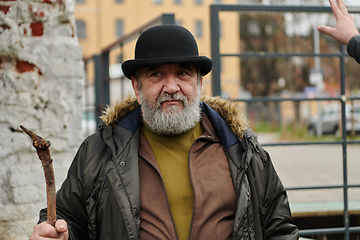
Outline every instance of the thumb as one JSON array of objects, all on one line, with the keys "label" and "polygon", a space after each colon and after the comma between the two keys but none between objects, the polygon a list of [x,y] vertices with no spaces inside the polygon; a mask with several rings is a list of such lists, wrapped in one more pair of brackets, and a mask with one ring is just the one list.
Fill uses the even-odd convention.
[{"label": "thumb", "polygon": [[55,226],[56,229],[58,233],[64,233],[68,231],[68,227],[66,221],[61,219],[60,219],[56,221]]},{"label": "thumb", "polygon": [[326,26],[322,25],[321,25],[317,27],[318,31],[322,32],[323,33],[327,34],[331,36],[332,32],[333,32],[333,28],[331,27]]}]

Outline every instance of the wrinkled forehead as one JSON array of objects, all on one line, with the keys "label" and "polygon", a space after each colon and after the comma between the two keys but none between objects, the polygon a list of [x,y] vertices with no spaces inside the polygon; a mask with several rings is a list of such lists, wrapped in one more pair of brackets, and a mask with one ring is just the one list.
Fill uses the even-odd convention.
[{"label": "wrinkled forehead", "polygon": [[193,72],[197,72],[198,67],[193,64],[187,63],[175,63],[173,64],[157,64],[145,67],[141,69],[141,72],[145,73],[147,72],[159,70],[168,68],[170,67],[175,70],[185,70]]}]

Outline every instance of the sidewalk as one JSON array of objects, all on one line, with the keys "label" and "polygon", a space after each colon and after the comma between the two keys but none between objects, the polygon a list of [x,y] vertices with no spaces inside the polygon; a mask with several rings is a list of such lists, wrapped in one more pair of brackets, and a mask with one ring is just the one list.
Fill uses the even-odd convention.
[{"label": "sidewalk", "polygon": [[[285,188],[294,187],[324,186],[339,185],[343,185],[343,156],[342,145],[302,145],[300,146],[266,146],[264,147],[269,153],[275,168],[278,173]],[[287,191],[292,211],[294,215],[318,212],[343,212],[343,200],[344,196],[342,188],[337,189],[298,190]],[[347,145],[347,178],[348,184],[360,184],[360,146],[356,144]],[[360,212],[360,188],[349,188],[348,194],[349,204],[349,210],[355,212]],[[278,134],[259,134],[259,142],[262,144],[278,142]]]}]

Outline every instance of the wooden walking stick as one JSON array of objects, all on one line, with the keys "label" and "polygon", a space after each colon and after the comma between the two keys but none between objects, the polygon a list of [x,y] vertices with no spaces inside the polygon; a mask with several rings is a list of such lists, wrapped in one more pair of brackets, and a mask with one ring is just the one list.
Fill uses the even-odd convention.
[{"label": "wooden walking stick", "polygon": [[20,127],[23,131],[29,135],[33,142],[33,146],[34,146],[41,161],[44,172],[46,185],[47,199],[47,222],[53,226],[55,226],[56,218],[56,193],[55,180],[53,166],[51,157],[49,149],[51,143],[43,138],[37,135],[31,131],[20,125]]}]

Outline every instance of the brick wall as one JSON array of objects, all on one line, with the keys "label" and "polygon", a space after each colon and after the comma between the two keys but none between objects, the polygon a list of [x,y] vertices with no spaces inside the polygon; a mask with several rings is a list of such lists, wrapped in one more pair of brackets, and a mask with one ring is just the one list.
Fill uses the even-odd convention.
[{"label": "brick wall", "polygon": [[74,13],[74,0],[26,0],[21,1],[4,0],[0,2],[0,240],[6,240],[29,239],[33,226],[37,223],[39,209],[46,207],[46,198],[45,183],[40,161],[29,137],[19,129],[20,124],[51,142],[50,150],[54,162],[57,190],[66,176],[67,170],[81,140],[81,99],[84,74],[81,48],[78,44],[75,34]]}]

